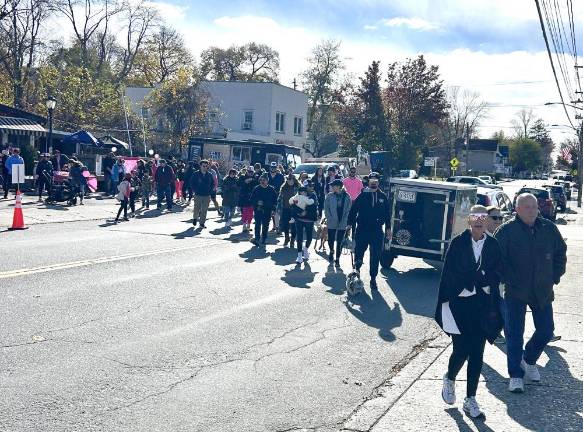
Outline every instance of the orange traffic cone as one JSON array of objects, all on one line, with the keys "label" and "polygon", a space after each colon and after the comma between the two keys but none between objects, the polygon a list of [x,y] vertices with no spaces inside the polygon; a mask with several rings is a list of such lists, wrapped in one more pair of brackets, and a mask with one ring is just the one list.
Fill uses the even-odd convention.
[{"label": "orange traffic cone", "polygon": [[23,230],[28,228],[24,226],[24,221],[22,207],[22,196],[20,192],[17,192],[16,197],[14,212],[13,219],[13,224],[10,230]]}]

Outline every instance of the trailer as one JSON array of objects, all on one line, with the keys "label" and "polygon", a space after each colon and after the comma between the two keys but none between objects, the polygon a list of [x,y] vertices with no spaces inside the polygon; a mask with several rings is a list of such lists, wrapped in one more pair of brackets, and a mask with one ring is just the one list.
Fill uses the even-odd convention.
[{"label": "trailer", "polygon": [[468,227],[468,218],[471,207],[477,202],[477,188],[472,185],[415,179],[394,179],[390,180],[389,189],[391,238],[386,239],[381,257],[381,266],[385,269],[390,268],[395,258],[402,256],[415,257],[435,261],[443,261],[451,239]]}]

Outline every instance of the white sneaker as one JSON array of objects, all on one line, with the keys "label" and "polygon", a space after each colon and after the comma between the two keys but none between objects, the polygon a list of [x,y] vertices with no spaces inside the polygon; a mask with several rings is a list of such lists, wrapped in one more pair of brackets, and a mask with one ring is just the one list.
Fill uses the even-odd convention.
[{"label": "white sneaker", "polygon": [[463,408],[464,412],[471,418],[478,418],[485,417],[484,413],[481,410],[475,398],[476,397],[467,397],[464,399]]},{"label": "white sneaker", "polygon": [[297,264],[301,264],[303,261],[303,253],[301,252],[299,252],[296,261]]},{"label": "white sneaker", "polygon": [[510,378],[509,385],[509,391],[513,393],[523,393],[524,391],[524,382],[522,378]]},{"label": "white sneaker", "polygon": [[309,255],[310,257],[309,251],[304,245],[303,250],[303,259],[307,261],[308,259],[309,261]]},{"label": "white sneaker", "polygon": [[442,397],[445,403],[450,405],[454,404],[456,400],[455,389],[455,381],[449,379],[447,372],[443,377]]},{"label": "white sneaker", "polygon": [[524,359],[521,362],[521,367],[525,372],[525,378],[533,382],[540,382],[541,379],[540,374],[536,365],[537,364],[531,365],[526,363]]},{"label": "white sneaker", "polygon": [[231,227],[232,222],[229,220],[230,221],[226,221],[225,226],[227,227]]}]

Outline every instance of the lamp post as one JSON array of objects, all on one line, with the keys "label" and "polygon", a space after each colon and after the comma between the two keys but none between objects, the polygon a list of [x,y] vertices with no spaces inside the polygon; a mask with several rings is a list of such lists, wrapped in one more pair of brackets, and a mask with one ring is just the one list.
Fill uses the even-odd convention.
[{"label": "lamp post", "polygon": [[49,153],[49,151],[52,151],[52,144],[53,122],[53,113],[57,102],[54,97],[50,96],[46,102],[46,106],[48,111],[49,119],[49,134],[45,144],[45,153]]}]

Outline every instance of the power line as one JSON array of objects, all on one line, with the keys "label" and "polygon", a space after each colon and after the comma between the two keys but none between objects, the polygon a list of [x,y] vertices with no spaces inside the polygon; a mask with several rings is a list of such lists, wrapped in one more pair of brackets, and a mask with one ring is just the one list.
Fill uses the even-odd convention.
[{"label": "power line", "polygon": [[570,124],[574,127],[566,107],[565,103],[557,75],[552,56],[545,28],[541,10],[539,0],[535,0],[536,5],[540,23],[542,32],[550,62],[554,78],[565,113]]}]

